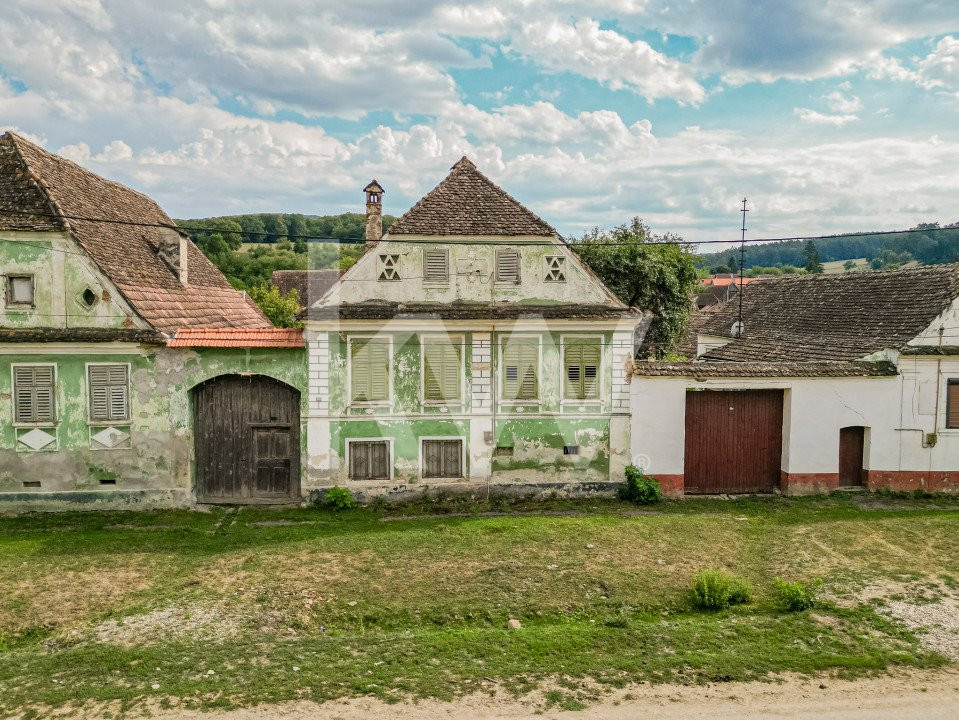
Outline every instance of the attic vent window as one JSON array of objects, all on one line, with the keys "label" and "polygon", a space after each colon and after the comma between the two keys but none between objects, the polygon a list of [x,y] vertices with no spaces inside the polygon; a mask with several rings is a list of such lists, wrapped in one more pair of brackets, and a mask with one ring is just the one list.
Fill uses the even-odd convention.
[{"label": "attic vent window", "polygon": [[498,283],[507,283],[520,284],[520,255],[518,251],[514,250],[496,250],[496,261],[495,281]]},{"label": "attic vent window", "polygon": [[446,249],[431,249],[424,252],[424,283],[444,284],[449,282],[449,251]]},{"label": "attic vent window", "polygon": [[96,294],[91,288],[86,288],[81,295],[81,299],[84,305],[88,307],[93,307],[96,303],[98,299]]},{"label": "attic vent window", "polygon": [[397,281],[401,279],[398,271],[399,259],[399,255],[395,254],[382,254],[379,256],[380,264],[380,272],[378,278],[381,281]]},{"label": "attic vent window", "polygon": [[16,306],[25,306],[30,307],[34,305],[34,279],[32,275],[11,275],[7,277],[6,297],[7,299],[7,305]]},{"label": "attic vent window", "polygon": [[545,258],[547,271],[545,280],[548,282],[566,282],[565,263],[565,258],[561,256],[548,256]]}]

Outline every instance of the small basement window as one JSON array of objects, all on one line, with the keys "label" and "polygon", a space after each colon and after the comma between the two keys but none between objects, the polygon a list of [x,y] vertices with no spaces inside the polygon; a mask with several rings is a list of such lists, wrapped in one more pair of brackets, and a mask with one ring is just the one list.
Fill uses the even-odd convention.
[{"label": "small basement window", "polygon": [[390,460],[389,443],[385,440],[375,440],[371,441],[352,441],[348,443],[349,460],[349,479],[358,481],[381,480],[388,480],[390,476]]},{"label": "small basement window", "polygon": [[580,447],[577,445],[564,445],[563,450],[563,455],[580,455]]},{"label": "small basement window", "polygon": [[462,439],[435,439],[422,441],[422,474],[424,478],[461,478],[463,474],[462,464],[463,446]]},{"label": "small basement window", "polygon": [[6,302],[8,306],[14,306],[33,307],[35,300],[34,275],[8,275],[6,285]]}]

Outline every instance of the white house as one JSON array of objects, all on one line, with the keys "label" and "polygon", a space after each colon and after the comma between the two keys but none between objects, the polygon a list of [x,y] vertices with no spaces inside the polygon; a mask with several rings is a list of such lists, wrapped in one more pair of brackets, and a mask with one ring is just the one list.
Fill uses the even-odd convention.
[{"label": "white house", "polygon": [[938,265],[896,271],[786,277],[748,285],[743,298],[741,337],[733,337],[739,314],[738,300],[719,310],[699,327],[697,360],[677,363],[636,362],[631,377],[633,457],[672,494],[759,492],[779,490],[788,494],[804,494],[860,485],[873,489],[959,491],[959,265]]}]

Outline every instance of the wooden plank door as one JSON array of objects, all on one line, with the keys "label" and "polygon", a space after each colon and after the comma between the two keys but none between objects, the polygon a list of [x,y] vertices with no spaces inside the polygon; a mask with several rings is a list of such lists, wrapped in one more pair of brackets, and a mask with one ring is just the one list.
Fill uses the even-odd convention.
[{"label": "wooden plank door", "polygon": [[746,391],[688,391],[686,399],[685,437],[685,492],[692,494],[746,493],[771,492],[780,483],[782,447],[783,397],[782,390],[750,390]]},{"label": "wooden plank door", "polygon": [[860,426],[852,426],[840,428],[839,463],[840,487],[854,487],[863,485],[864,463],[864,451],[865,429]]},{"label": "wooden plank door", "polygon": [[259,497],[289,496],[291,491],[291,448],[289,427],[253,427],[253,443],[256,455],[255,461],[253,494]]}]

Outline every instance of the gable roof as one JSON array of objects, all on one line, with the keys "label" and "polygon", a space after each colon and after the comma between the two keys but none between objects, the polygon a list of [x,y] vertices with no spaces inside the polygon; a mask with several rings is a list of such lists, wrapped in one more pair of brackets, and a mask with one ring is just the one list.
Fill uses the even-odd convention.
[{"label": "gable roof", "polygon": [[533,213],[480,172],[465,155],[451,169],[449,175],[419,201],[388,229],[388,235],[519,236],[556,236],[556,232],[550,225]]},{"label": "gable roof", "polygon": [[[925,266],[900,270],[826,275],[787,276],[750,284],[743,294],[744,337],[704,354],[703,360],[755,361],[779,361],[853,360],[887,348],[900,348],[919,334],[959,296],[959,264]],[[738,297],[711,314],[699,329],[700,334],[728,337],[738,316]]]},{"label": "gable roof", "polygon": [[322,269],[320,270],[276,270],[272,272],[271,280],[273,285],[277,287],[282,295],[286,295],[293,289],[297,290],[299,304],[302,310],[323,296],[339,279],[344,272],[338,269]]},{"label": "gable roof", "polygon": [[[48,152],[9,130],[0,137],[0,212],[0,230],[55,230],[68,231],[104,274],[113,282],[135,310],[155,329],[169,334],[181,327],[271,327],[270,323],[251,300],[233,288],[222,274],[191,241],[187,241],[188,284],[184,285],[157,252],[164,233],[171,233],[166,227],[145,227],[127,223],[142,223],[175,228],[175,223],[150,198],[120,184],[101,177],[64,158]],[[84,217],[116,221],[109,223],[78,219]]]}]

